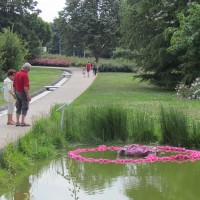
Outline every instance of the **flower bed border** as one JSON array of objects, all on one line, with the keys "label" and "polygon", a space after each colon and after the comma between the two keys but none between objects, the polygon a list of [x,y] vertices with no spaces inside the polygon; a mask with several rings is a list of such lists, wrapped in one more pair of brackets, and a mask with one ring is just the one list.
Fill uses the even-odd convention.
[{"label": "flower bed border", "polygon": [[101,159],[90,158],[86,158],[79,154],[85,152],[113,151],[117,151],[121,149],[123,147],[112,146],[108,146],[102,145],[96,148],[83,148],[68,152],[68,157],[75,159],[81,162],[100,163],[108,164],[109,163],[118,164],[137,163],[144,163],[163,162],[179,162],[193,161],[200,160],[200,151],[194,150],[190,150],[183,148],[168,146],[154,146],[161,152],[177,153],[176,155],[166,156],[159,157],[159,156],[152,154],[144,158],[132,159],[126,159],[128,158],[114,160],[99,158]]}]

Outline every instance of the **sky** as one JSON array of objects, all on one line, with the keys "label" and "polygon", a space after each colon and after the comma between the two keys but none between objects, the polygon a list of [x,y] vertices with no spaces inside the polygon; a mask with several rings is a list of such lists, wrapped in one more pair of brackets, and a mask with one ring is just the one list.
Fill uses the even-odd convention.
[{"label": "sky", "polygon": [[35,0],[38,2],[37,7],[37,8],[41,10],[43,12],[39,15],[44,21],[49,22],[53,22],[53,19],[57,17],[58,17],[58,12],[62,10],[64,8],[65,4],[65,1],[67,0]]}]

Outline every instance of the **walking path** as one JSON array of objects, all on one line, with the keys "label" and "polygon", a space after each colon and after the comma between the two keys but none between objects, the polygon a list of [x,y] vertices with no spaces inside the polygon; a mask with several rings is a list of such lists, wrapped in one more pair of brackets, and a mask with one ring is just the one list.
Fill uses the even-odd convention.
[{"label": "walking path", "polygon": [[[37,119],[44,115],[48,114],[52,106],[58,103],[61,104],[69,104],[84,92],[92,83],[95,78],[96,77],[92,75],[92,71],[90,77],[83,78],[83,76],[80,68],[75,68],[71,67],[66,69],[72,74],[70,78],[64,77],[63,78],[57,85],[61,85],[62,86],[52,91],[46,91],[32,98],[31,102],[30,103],[30,107],[26,118],[26,122],[31,124],[33,122]],[[19,136],[22,136],[26,134],[31,128],[32,127],[18,127],[6,124],[7,122],[7,116],[5,111],[1,111],[0,114],[0,149],[1,149],[8,143],[13,142],[17,140]],[[62,75],[62,70],[61,72],[61,77]],[[57,68],[60,69],[64,69],[62,68]]]}]

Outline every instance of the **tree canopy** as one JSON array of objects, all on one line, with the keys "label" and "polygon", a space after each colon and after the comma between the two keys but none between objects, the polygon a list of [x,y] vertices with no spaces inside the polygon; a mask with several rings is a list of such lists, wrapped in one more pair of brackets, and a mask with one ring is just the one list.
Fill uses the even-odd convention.
[{"label": "tree canopy", "polygon": [[66,43],[68,46],[68,48],[78,48],[83,50],[87,49],[91,50],[97,62],[103,50],[109,47],[110,48],[115,47],[118,41],[119,31],[119,11],[120,5],[118,0],[67,0],[66,3],[66,7],[60,13],[59,18],[60,26],[60,32],[61,44],[63,47]]},{"label": "tree canopy", "polygon": [[0,1],[0,32],[2,32],[3,28],[9,28],[11,29],[19,35],[19,37],[29,43],[27,47],[29,52],[28,57],[28,58],[32,58],[33,57],[38,56],[39,51],[39,47],[44,46],[49,42],[51,41],[52,33],[50,26],[47,22],[44,22],[40,17],[39,19],[38,15],[41,11],[37,9],[36,10],[37,2],[38,1],[30,0],[13,0],[11,1],[4,0]]},{"label": "tree canopy", "polygon": [[181,62],[177,54],[173,54],[167,49],[170,47],[171,43],[170,43],[172,35],[168,30],[170,28],[179,28],[179,21],[177,17],[178,13],[186,13],[187,9],[189,5],[192,1],[182,0],[166,0],[162,1],[156,0],[133,0],[125,0],[123,3],[123,7],[121,15],[121,31],[123,36],[122,39],[122,44],[124,48],[128,48],[135,52],[135,58],[137,61],[138,65],[142,67],[143,73],[139,76],[146,80],[150,80],[153,82],[162,86],[173,87],[177,84],[178,81],[182,80],[184,71],[180,70],[182,60]]}]

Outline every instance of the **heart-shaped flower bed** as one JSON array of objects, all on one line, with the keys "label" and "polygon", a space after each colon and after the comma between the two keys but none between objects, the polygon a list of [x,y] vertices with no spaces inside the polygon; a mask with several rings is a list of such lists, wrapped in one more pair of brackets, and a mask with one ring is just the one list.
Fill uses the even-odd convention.
[{"label": "heart-shaped flower bed", "polygon": [[[115,160],[99,158],[98,159],[94,158],[87,158],[82,156],[81,153],[85,152],[89,152],[110,151],[118,151],[123,147],[108,146],[102,145],[96,148],[86,148],[78,149],[73,151],[69,151],[68,154],[69,157],[77,160],[82,162],[103,163],[125,164],[128,163],[141,163],[162,162],[178,162],[193,161],[200,160],[200,151],[194,150],[190,150],[183,148],[167,146],[154,146],[161,152],[160,156],[153,154],[152,154],[144,158],[139,158],[135,159],[131,158],[118,158]],[[171,154],[173,155],[166,156],[163,154]]]}]

